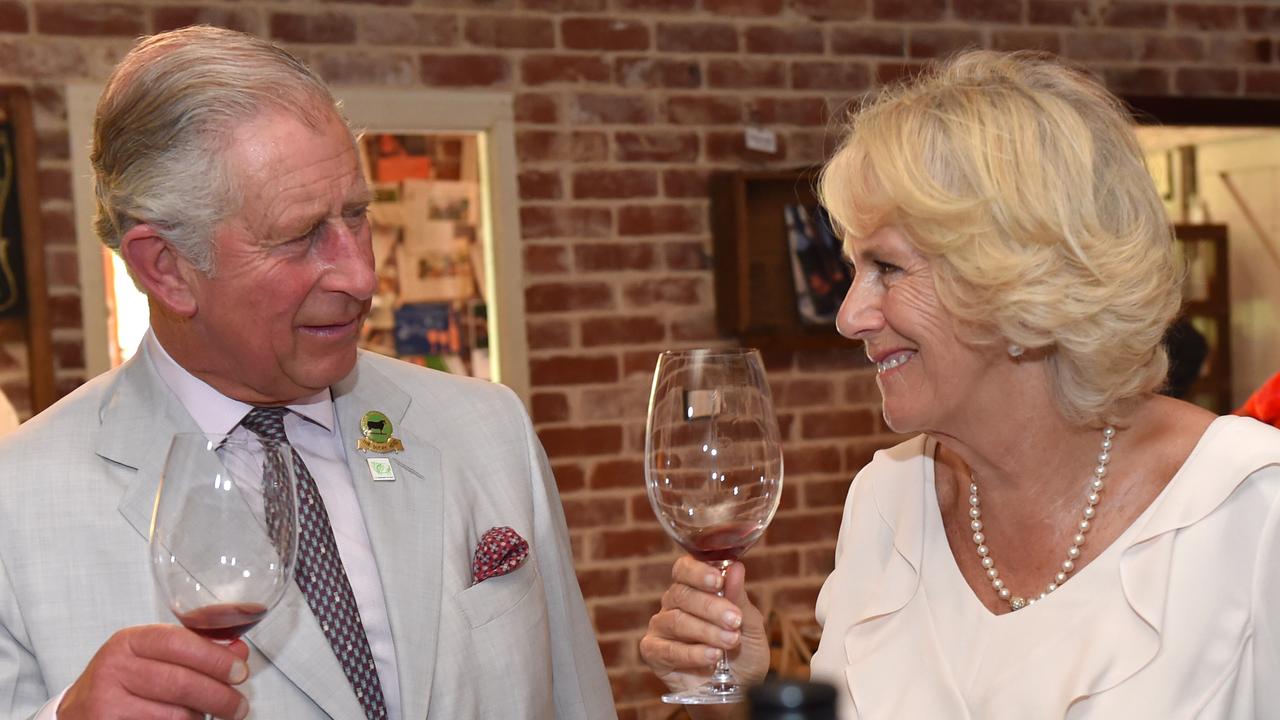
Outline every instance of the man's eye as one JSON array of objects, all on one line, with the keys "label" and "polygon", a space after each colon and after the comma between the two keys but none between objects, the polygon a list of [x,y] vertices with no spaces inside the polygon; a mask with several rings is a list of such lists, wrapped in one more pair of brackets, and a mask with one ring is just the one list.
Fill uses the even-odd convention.
[{"label": "man's eye", "polygon": [[343,214],[345,219],[350,222],[354,223],[358,223],[364,220],[368,214],[368,206],[363,205],[346,210]]}]

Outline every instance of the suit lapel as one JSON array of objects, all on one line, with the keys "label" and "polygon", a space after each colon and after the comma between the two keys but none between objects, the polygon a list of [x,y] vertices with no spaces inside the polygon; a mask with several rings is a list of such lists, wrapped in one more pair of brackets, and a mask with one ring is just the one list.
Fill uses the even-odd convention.
[{"label": "suit lapel", "polygon": [[[394,641],[401,693],[402,715],[406,720],[426,717],[435,662],[441,599],[440,589],[443,561],[442,476],[440,451],[403,423],[411,399],[369,363],[359,361],[356,372],[333,388],[339,427],[355,488],[378,568]],[[360,418],[372,409],[384,413],[392,422],[395,436],[403,442],[404,451],[390,454],[396,476],[394,482],[374,482],[366,459],[384,455],[357,451],[356,443],[360,437]]]},{"label": "suit lapel", "polygon": [[[136,469],[135,478],[125,492],[117,509],[145,540],[149,538],[154,503],[171,437],[177,432],[199,432],[200,428],[159,376],[144,349],[122,367],[111,391],[107,393],[100,412],[101,436],[96,451],[105,460]],[[363,712],[338,662],[296,584],[291,584],[282,601],[246,637],[273,665],[331,717],[342,718],[363,717]]]}]

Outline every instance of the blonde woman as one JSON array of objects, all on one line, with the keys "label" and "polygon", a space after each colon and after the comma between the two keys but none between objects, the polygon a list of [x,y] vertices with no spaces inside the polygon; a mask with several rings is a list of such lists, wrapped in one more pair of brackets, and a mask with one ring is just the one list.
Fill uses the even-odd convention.
[{"label": "blonde woman", "polygon": [[[1235,718],[1280,716],[1280,477],[1280,432],[1247,418],[1221,417],[1157,393],[1168,365],[1160,339],[1179,307],[1180,272],[1163,209],[1122,106],[1093,79],[1042,56],[972,52],[872,102],[854,116],[847,138],[823,173],[820,195],[841,229],[856,277],[836,320],[842,335],[862,342],[876,367],[886,421],[895,431],[919,435],[880,454],[856,476],[848,496],[833,569],[817,601],[823,636],[812,665],[813,676],[838,686],[843,718]],[[672,585],[640,646],[645,661],[674,689],[701,681],[715,652],[727,649],[739,674],[759,679],[769,662],[759,612],[746,600],[742,567],[731,568],[724,598],[715,597],[716,573],[687,557],[675,563]]]}]

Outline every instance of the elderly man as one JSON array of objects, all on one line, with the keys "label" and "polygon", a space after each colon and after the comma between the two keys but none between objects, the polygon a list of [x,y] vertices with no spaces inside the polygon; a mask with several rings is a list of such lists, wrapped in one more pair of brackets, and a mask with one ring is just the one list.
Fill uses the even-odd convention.
[{"label": "elderly man", "polygon": [[[614,718],[609,688],[574,573],[562,511],[545,456],[516,397],[502,386],[448,376],[357,351],[357,337],[375,287],[367,208],[370,199],[351,134],[323,83],[288,53],[250,36],[209,28],[190,28],[144,39],[114,71],[98,108],[93,153],[98,203],[97,231],[124,259],[150,302],[151,330],[133,361],[83,386],[0,445],[0,716],[72,719],[199,717],[313,718]],[[302,530],[300,565],[336,547],[335,578],[291,591],[244,643],[216,644],[177,625],[153,588],[146,552],[150,515],[169,438],[180,430],[238,434],[284,432],[300,456],[297,481],[318,493],[328,520]],[[521,566],[507,574],[474,583],[472,557],[484,532],[499,526],[513,528],[531,547]],[[361,417],[385,414],[404,449],[392,455],[394,478],[373,478],[358,445]],[[354,638],[330,632],[334,624],[353,629]]]}]

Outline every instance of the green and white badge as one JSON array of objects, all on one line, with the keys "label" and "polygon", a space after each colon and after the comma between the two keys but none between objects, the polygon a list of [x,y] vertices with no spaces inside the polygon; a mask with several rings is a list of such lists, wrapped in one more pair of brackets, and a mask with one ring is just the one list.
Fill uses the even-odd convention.
[{"label": "green and white badge", "polygon": [[372,478],[375,482],[395,482],[395,477],[392,463],[389,458],[377,457],[366,458]]}]

